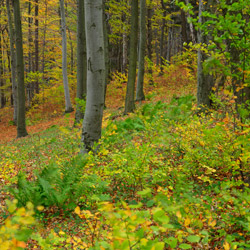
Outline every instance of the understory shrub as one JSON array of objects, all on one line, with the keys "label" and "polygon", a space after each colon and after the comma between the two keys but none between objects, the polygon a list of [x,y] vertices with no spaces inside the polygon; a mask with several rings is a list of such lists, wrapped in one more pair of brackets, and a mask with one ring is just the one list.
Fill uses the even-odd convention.
[{"label": "understory shrub", "polygon": [[123,250],[182,249],[237,249],[242,250],[250,248],[250,189],[246,180],[249,175],[250,151],[249,122],[246,118],[244,125],[234,117],[219,110],[197,116],[193,105],[194,99],[191,95],[184,97],[174,97],[170,104],[159,102],[155,104],[145,104],[135,113],[123,120],[109,122],[100,141],[100,150],[95,154],[91,153],[83,158],[77,157],[62,165],[52,164],[36,174],[33,180],[28,180],[21,175],[19,176],[18,189],[12,191],[22,207],[29,201],[33,201],[35,205],[52,206],[70,210],[74,209],[81,226],[77,235],[70,234],[67,230],[56,233],[51,233],[47,238],[37,235],[31,237],[44,249],[90,249],[94,250],[105,249]]}]

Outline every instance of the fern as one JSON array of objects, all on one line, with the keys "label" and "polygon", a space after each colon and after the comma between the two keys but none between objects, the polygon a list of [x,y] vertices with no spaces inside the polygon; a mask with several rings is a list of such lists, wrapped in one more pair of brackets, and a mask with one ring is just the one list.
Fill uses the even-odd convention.
[{"label": "fern", "polygon": [[101,178],[96,175],[84,176],[84,167],[87,161],[82,156],[78,156],[67,163],[60,167],[53,163],[43,169],[40,173],[36,172],[35,175],[35,180],[29,182],[21,172],[18,177],[18,185],[17,189],[11,189],[11,191],[19,202],[18,206],[24,206],[29,201],[33,203],[36,207],[40,205],[47,207],[56,206],[60,208],[64,208],[73,209],[84,195],[89,201],[95,192],[95,195],[102,195],[107,189],[107,183],[101,180]]}]

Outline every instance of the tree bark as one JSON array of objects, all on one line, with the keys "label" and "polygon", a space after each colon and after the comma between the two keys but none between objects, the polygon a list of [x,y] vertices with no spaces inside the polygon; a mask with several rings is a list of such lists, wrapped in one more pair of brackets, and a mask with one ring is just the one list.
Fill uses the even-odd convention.
[{"label": "tree bark", "polygon": [[69,88],[68,84],[67,65],[67,46],[66,27],[65,11],[64,4],[64,0],[60,0],[60,5],[61,23],[62,41],[62,64],[63,82],[65,98],[65,113],[69,113],[73,111],[72,105],[71,104]]},{"label": "tree bark", "polygon": [[153,78],[153,72],[152,68],[153,64],[152,57],[152,42],[153,38],[152,27],[152,9],[151,2],[153,1],[150,1],[148,6],[147,13],[148,17],[147,26],[147,36],[148,34],[147,40],[148,58],[149,59],[148,66],[149,81],[150,84],[152,85],[154,83]]},{"label": "tree bark", "polygon": [[87,99],[86,98],[86,97],[87,65],[86,44],[85,25],[84,2],[83,0],[82,0],[78,0],[78,8],[77,39],[77,91],[76,96],[78,100],[77,101],[75,117],[75,124],[77,124],[82,120],[84,116],[84,112],[82,109],[81,105],[79,105],[79,101]]},{"label": "tree bark", "polygon": [[166,21],[165,17],[166,19],[167,12],[166,7],[163,0],[161,0],[161,3],[163,11],[163,16],[161,28],[161,32],[160,45],[160,74],[163,74],[163,70],[164,56],[164,48],[165,40],[164,42],[165,35]]},{"label": "tree bark", "polygon": [[16,62],[15,55],[16,57],[15,48],[14,42],[15,43],[13,23],[12,15],[10,9],[10,0],[6,0],[7,14],[8,18],[9,34],[10,48],[11,66],[11,70],[12,88],[13,105],[14,109],[13,116],[13,121],[16,126],[17,123],[17,91],[16,72]]},{"label": "tree bark", "polygon": [[145,58],[146,38],[146,0],[140,0],[140,31],[139,58],[139,66],[137,83],[136,96],[136,100],[139,101],[145,100],[145,97],[143,89],[144,78],[145,64]]},{"label": "tree bark", "polygon": [[[35,0],[35,39],[34,44],[35,42],[35,72],[38,73],[39,71],[39,19],[38,21],[39,7],[38,0]],[[35,83],[35,91],[38,95],[39,91],[39,79],[37,79]]]},{"label": "tree bark", "polygon": [[85,19],[86,37],[87,59],[87,99],[86,106],[83,123],[82,136],[82,141],[84,145],[83,153],[89,152],[91,150],[97,150],[92,148],[96,142],[97,143],[101,136],[102,121],[104,104],[104,97],[105,75],[105,57],[103,23],[103,0],[85,0]]},{"label": "tree bark", "polygon": [[[203,63],[206,59],[206,54],[199,49],[198,52],[198,59],[197,78],[197,102],[199,108],[200,106],[201,110],[203,110],[212,106],[212,102],[210,97],[211,91],[212,93],[212,88],[214,85],[214,79],[212,75],[203,72]],[[203,33],[201,29],[199,29],[198,32],[198,43],[201,44],[206,42],[207,38]],[[199,0],[199,22],[201,25],[203,21],[202,18],[202,12],[204,8],[204,6],[202,0]]]},{"label": "tree bark", "polygon": [[17,71],[18,93],[18,105],[17,126],[17,138],[27,136],[28,134],[26,130],[25,117],[25,95],[24,76],[24,72],[23,51],[23,46],[22,31],[21,20],[20,9],[20,5],[19,0],[15,0],[14,2],[13,0],[14,18],[15,25],[16,41],[16,61]]},{"label": "tree bark", "polygon": [[129,56],[129,65],[128,74],[127,89],[126,94],[125,109],[124,113],[126,114],[134,111],[135,107],[134,98],[135,83],[136,77],[137,54],[137,45],[138,25],[138,0],[131,0],[131,7],[132,5],[131,14],[131,30],[130,35]]}]

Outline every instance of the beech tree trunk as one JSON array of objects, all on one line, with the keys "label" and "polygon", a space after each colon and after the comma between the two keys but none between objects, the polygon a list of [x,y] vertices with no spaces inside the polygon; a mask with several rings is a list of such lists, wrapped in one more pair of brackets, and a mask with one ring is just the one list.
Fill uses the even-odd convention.
[{"label": "beech tree trunk", "polygon": [[137,45],[138,25],[138,0],[131,0],[131,30],[130,35],[129,56],[129,65],[128,74],[127,89],[126,94],[125,109],[124,113],[126,114],[134,111],[135,107],[134,98],[135,83],[136,77],[137,54]]},{"label": "beech tree trunk", "polygon": [[147,40],[148,58],[149,59],[148,66],[148,70],[149,78],[149,83],[152,85],[154,83],[153,76],[153,72],[152,68],[153,64],[152,59],[152,42],[153,38],[152,27],[152,7],[151,5],[152,1],[149,1],[149,3],[147,11],[148,20],[147,23]]},{"label": "beech tree trunk", "polygon": [[23,51],[23,46],[22,31],[21,20],[20,9],[20,5],[19,0],[15,0],[14,2],[13,0],[14,18],[15,25],[16,43],[16,65],[17,69],[18,97],[18,104],[17,125],[17,138],[27,136],[28,134],[26,129],[25,118],[25,93],[24,76],[24,72]]},{"label": "beech tree trunk", "polygon": [[[206,55],[199,48],[198,53],[198,58],[197,79],[197,103],[201,110],[211,107],[212,103],[210,96],[211,92],[212,92],[212,88],[214,85],[214,79],[212,75],[203,72],[203,63],[206,59]],[[203,34],[202,30],[198,29],[198,43],[201,44],[207,42],[208,38]],[[199,23],[201,23],[201,25],[203,21],[202,18],[202,12],[204,8],[204,6],[202,0],[199,0]],[[206,4],[209,6],[209,3]]]},{"label": "beech tree trunk", "polygon": [[78,100],[76,101],[78,102],[76,107],[75,120],[75,124],[78,124],[84,116],[84,112],[82,109],[81,105],[79,105],[79,101],[87,99],[86,98],[86,92],[87,68],[87,64],[86,45],[85,24],[84,4],[84,0],[78,0],[78,8],[77,39],[77,91],[76,96]]},{"label": "beech tree trunk", "polygon": [[6,0],[7,14],[8,18],[9,34],[10,48],[11,66],[11,71],[12,89],[12,94],[14,111],[13,114],[13,121],[16,126],[17,123],[17,91],[16,72],[16,58],[15,47],[14,42],[15,44],[14,32],[12,15],[10,9],[10,0]]},{"label": "beech tree trunk", "polygon": [[136,96],[136,100],[139,101],[145,100],[145,97],[143,89],[144,78],[145,64],[144,66],[145,61],[145,57],[146,39],[146,0],[140,0],[140,34],[139,53],[139,67],[137,83]]},{"label": "beech tree trunk", "polygon": [[103,0],[85,0],[85,19],[86,37],[87,59],[87,99],[85,113],[83,122],[82,137],[82,141],[84,145],[83,153],[89,152],[91,150],[97,150],[93,148],[94,144],[101,138],[102,118],[103,116],[104,100],[105,74],[105,54],[104,43],[103,20]]},{"label": "beech tree trunk", "polygon": [[68,84],[67,65],[67,45],[66,26],[65,11],[64,4],[64,0],[60,0],[60,5],[61,23],[62,41],[62,64],[63,82],[65,98],[65,113],[69,113],[73,111],[72,105],[71,104],[69,88]]},{"label": "beech tree trunk", "polygon": [[[35,46],[35,72],[38,73],[39,71],[39,22],[38,18],[39,10],[38,0],[35,0],[35,42],[34,40]],[[35,83],[35,91],[38,95],[39,91],[39,80],[37,79]]]}]

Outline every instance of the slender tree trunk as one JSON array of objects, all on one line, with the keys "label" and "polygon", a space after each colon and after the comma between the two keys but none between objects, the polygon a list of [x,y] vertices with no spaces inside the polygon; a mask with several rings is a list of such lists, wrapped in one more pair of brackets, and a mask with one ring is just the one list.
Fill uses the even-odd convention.
[{"label": "slender tree trunk", "polygon": [[[212,103],[210,96],[212,89],[214,85],[214,80],[212,75],[204,73],[203,70],[203,63],[206,59],[206,55],[199,48],[198,53],[198,58],[197,79],[197,103],[199,107],[203,110],[207,108],[211,107]],[[201,44],[205,42],[207,42],[207,37],[203,34],[202,30],[198,29],[198,43]],[[199,22],[201,25],[203,21],[202,18],[202,12],[204,8],[204,6],[202,0],[199,0]]]},{"label": "slender tree trunk", "polygon": [[[171,45],[172,37],[172,29],[173,31],[172,27],[170,26],[168,30],[168,35],[167,50],[167,56],[166,56],[168,63],[170,63],[171,57],[172,43]],[[171,25],[171,23],[169,24]]]},{"label": "slender tree trunk", "polygon": [[[35,0],[35,43],[35,72],[38,73],[39,71],[39,21],[38,17],[39,11],[39,7],[38,0]],[[35,83],[35,91],[38,95],[39,91],[39,79],[37,79]]]},{"label": "slender tree trunk", "polygon": [[45,53],[46,41],[47,25],[47,19],[48,9],[48,5],[47,0],[45,0],[45,17],[44,24],[43,37],[43,41],[42,56],[42,68],[43,80],[45,77]]},{"label": "slender tree trunk", "polygon": [[[28,73],[32,72],[32,53],[33,49],[32,42],[32,35],[31,26],[32,22],[31,13],[31,1],[29,1],[28,4]],[[34,93],[34,88],[33,83],[29,82],[28,83],[26,87],[27,96],[28,106],[31,106],[31,101],[33,97]]]},{"label": "slender tree trunk", "polygon": [[[3,91],[4,83],[4,77],[3,73],[4,75],[3,67],[4,63],[3,62],[3,46],[2,31],[0,34],[0,108],[3,108],[4,106],[4,89]],[[0,13],[1,15],[1,10]],[[1,5],[0,7],[1,9]]]},{"label": "slender tree trunk", "polygon": [[128,74],[127,89],[126,94],[125,109],[124,113],[126,114],[134,111],[135,107],[134,98],[135,83],[136,77],[137,54],[137,45],[138,25],[138,0],[131,0],[131,7],[132,5],[131,14],[131,29],[130,36],[129,57],[129,65]]},{"label": "slender tree trunk", "polygon": [[60,4],[61,22],[62,42],[62,64],[63,80],[65,99],[65,113],[69,113],[73,111],[72,105],[71,105],[69,88],[68,84],[67,65],[67,46],[66,27],[65,11],[64,4],[64,0],[60,0]]},{"label": "slender tree trunk", "polygon": [[160,66],[161,64],[160,70],[161,70],[160,74],[164,73],[163,72],[164,55],[165,34],[166,24],[166,18],[165,20],[167,13],[167,11],[163,0],[161,0],[161,4],[163,9],[163,16],[161,28],[161,32],[160,45]]},{"label": "slender tree trunk", "polygon": [[75,124],[77,124],[83,119],[84,115],[84,111],[83,111],[81,106],[78,101],[85,100],[86,100],[86,91],[87,69],[87,64],[86,45],[85,24],[84,2],[84,0],[78,0],[78,8],[77,39],[77,91],[76,96],[78,100],[77,101],[76,111],[75,116]]},{"label": "slender tree trunk", "polygon": [[16,72],[16,61],[15,44],[14,46],[15,40],[14,35],[13,22],[12,15],[10,9],[10,0],[6,0],[7,14],[8,18],[9,34],[10,48],[11,66],[11,70],[12,88],[12,94],[14,111],[13,114],[13,121],[16,126],[17,123],[17,91]]},{"label": "slender tree trunk", "polygon": [[20,9],[20,5],[19,0],[15,0],[14,2],[13,0],[14,18],[15,23],[16,45],[16,61],[17,71],[18,93],[18,105],[17,126],[17,138],[27,136],[28,134],[26,130],[25,117],[25,95],[24,76],[24,72],[23,51],[23,46],[22,31],[21,20]]},{"label": "slender tree trunk", "polygon": [[102,119],[103,115],[104,101],[105,71],[105,57],[103,25],[103,0],[85,0],[85,19],[86,37],[87,59],[87,99],[82,132],[82,141],[84,145],[84,149],[83,152],[87,152],[93,149],[94,144],[101,138]]},{"label": "slender tree trunk", "polygon": [[182,45],[184,42],[188,43],[187,28],[186,14],[185,13],[182,9],[181,11],[181,27],[182,41]]},{"label": "slender tree trunk", "polygon": [[139,66],[137,83],[136,96],[136,100],[139,101],[145,100],[145,97],[143,89],[144,78],[145,62],[145,58],[146,38],[146,0],[140,0],[140,35],[139,54]]},{"label": "slender tree trunk", "polygon": [[153,72],[152,68],[153,64],[152,57],[152,43],[153,39],[152,26],[152,9],[151,2],[150,0],[149,5],[147,11],[148,18],[147,27],[147,33],[148,35],[147,40],[148,58],[149,60],[148,65],[148,69],[149,79],[150,77],[149,83],[152,85],[154,81],[153,80]]}]

